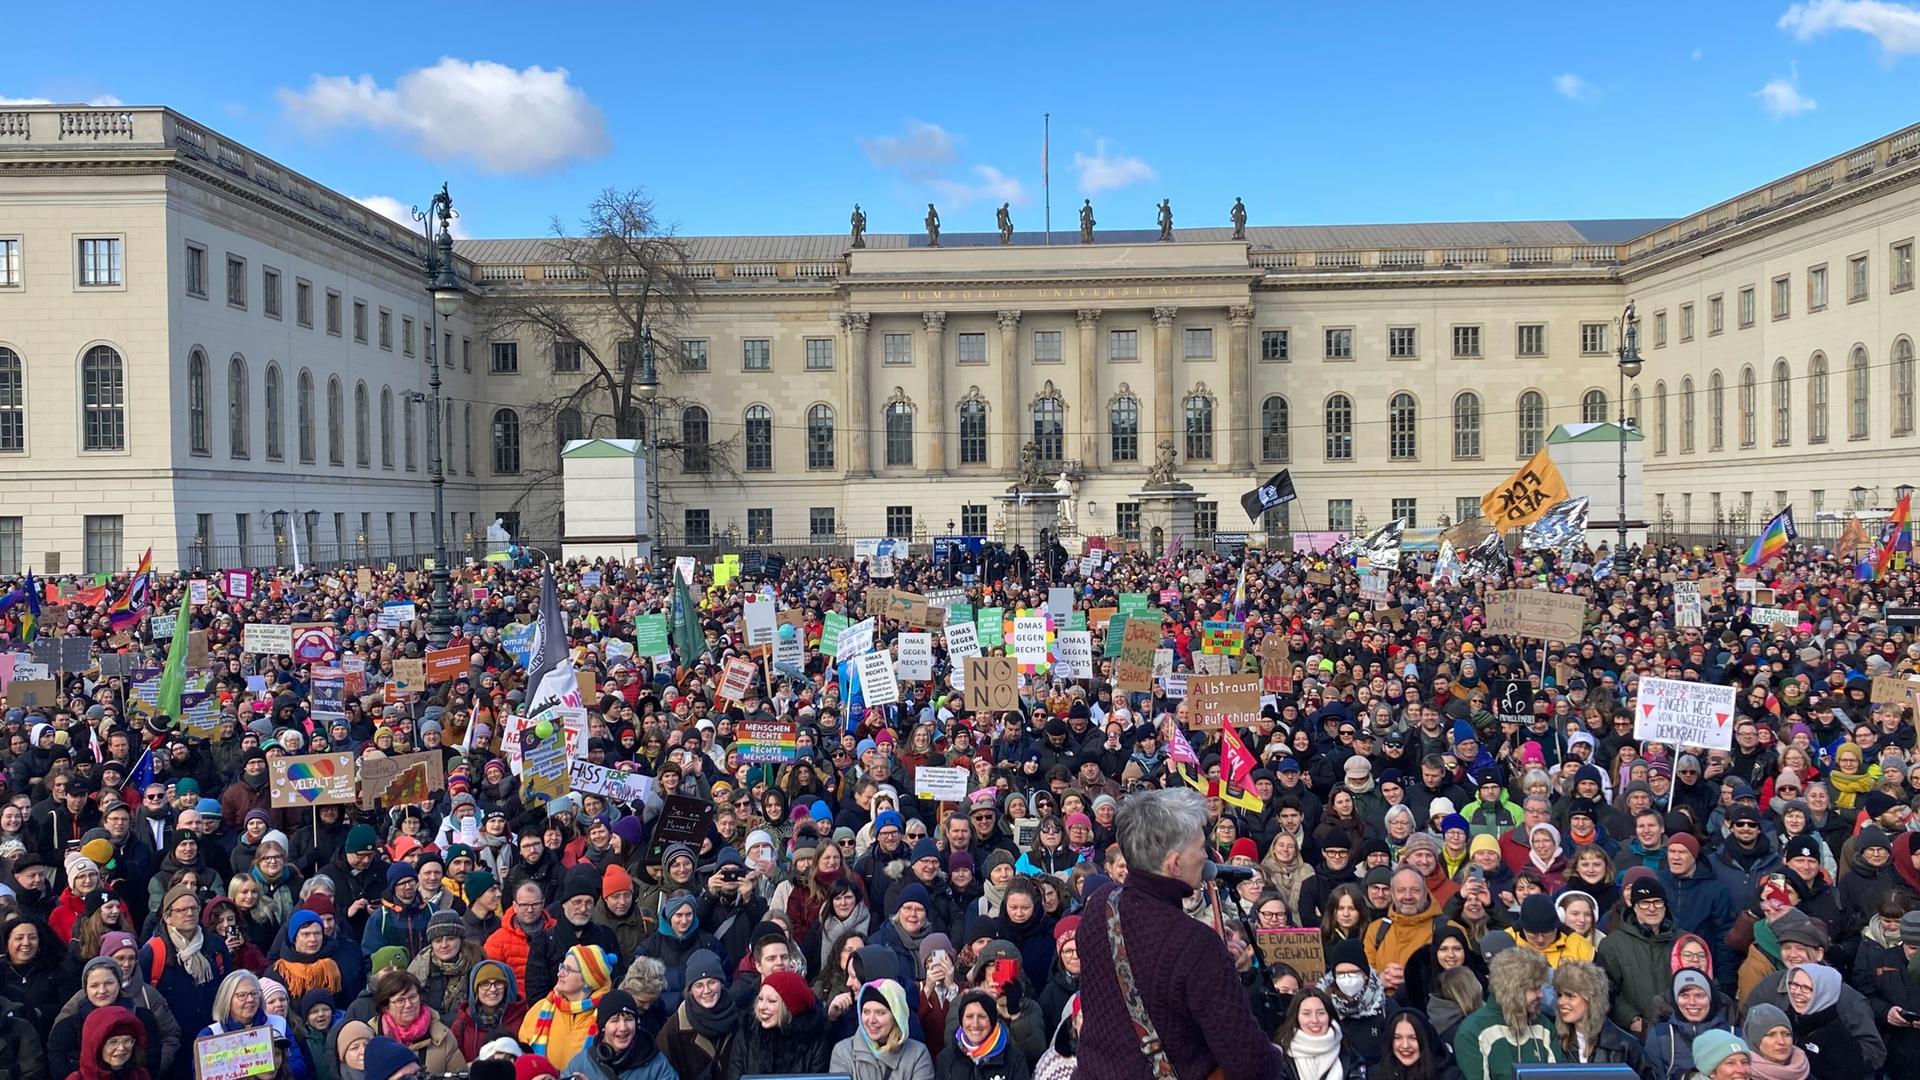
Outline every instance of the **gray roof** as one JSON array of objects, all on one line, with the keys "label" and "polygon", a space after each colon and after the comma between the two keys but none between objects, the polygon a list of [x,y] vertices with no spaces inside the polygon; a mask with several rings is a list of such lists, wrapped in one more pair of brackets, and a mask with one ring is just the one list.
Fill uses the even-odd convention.
[{"label": "gray roof", "polygon": [[[1349,225],[1249,226],[1246,239],[1255,250],[1346,250],[1573,245],[1622,243],[1668,224],[1671,219],[1602,219],[1573,221],[1467,222]],[[838,259],[849,250],[846,233],[823,235],[751,236],[685,236],[695,262],[798,261]],[[479,264],[539,263],[549,258],[551,239],[467,239],[455,242],[458,255]],[[867,246],[878,250],[926,247],[924,233],[869,233]],[[989,246],[999,244],[996,232],[942,232],[943,247]],[[1156,228],[1095,231],[1098,242],[1139,243],[1157,240]],[[1230,241],[1230,227],[1175,228],[1176,240],[1191,242]],[[1046,239],[1041,231],[1015,232],[1016,245],[1039,245]],[[1077,244],[1077,228],[1053,230],[1054,244]]]}]

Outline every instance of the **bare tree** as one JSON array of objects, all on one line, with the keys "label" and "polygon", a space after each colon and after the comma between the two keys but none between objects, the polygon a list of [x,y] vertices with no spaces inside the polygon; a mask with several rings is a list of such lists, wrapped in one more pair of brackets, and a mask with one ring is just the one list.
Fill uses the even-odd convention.
[{"label": "bare tree", "polygon": [[[547,347],[555,377],[553,394],[526,406],[532,426],[557,437],[562,414],[570,413],[580,421],[574,436],[643,439],[650,411],[659,418],[653,442],[662,462],[675,461],[685,475],[739,479],[734,460],[741,433],[714,440],[709,412],[704,438],[680,422],[684,410],[697,404],[674,390],[675,376],[688,369],[688,357],[678,332],[696,309],[703,293],[686,243],[658,218],[653,201],[640,189],[606,189],[597,195],[573,232],[556,216],[543,247],[544,281],[498,289],[491,304],[493,332]],[[660,386],[650,404],[640,387],[642,341],[651,336]],[[523,468],[522,498],[559,474],[558,453],[533,468]],[[576,366],[582,378],[577,384],[566,381]]]}]

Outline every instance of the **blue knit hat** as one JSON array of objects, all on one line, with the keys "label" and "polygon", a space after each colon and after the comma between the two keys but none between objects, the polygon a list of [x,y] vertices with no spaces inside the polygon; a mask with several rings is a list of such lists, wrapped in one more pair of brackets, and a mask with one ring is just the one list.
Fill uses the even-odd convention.
[{"label": "blue knit hat", "polygon": [[1471,833],[1471,825],[1465,817],[1457,813],[1453,813],[1442,818],[1441,825],[1441,832],[1443,836],[1448,830],[1457,829]]},{"label": "blue knit hat", "polygon": [[876,835],[881,830],[890,826],[897,830],[904,831],[904,822],[902,817],[896,810],[888,809],[880,812],[874,819],[874,831]]},{"label": "blue knit hat", "polygon": [[367,1080],[389,1080],[404,1069],[419,1065],[419,1059],[408,1047],[388,1037],[378,1036],[368,1041],[365,1051],[363,1074]]},{"label": "blue knit hat", "polygon": [[1472,724],[1463,719],[1456,721],[1452,732],[1455,745],[1467,740],[1479,741],[1477,733]]},{"label": "blue knit hat", "polygon": [[321,926],[324,931],[324,925],[320,916],[309,910],[302,908],[294,911],[288,920],[286,934],[286,939],[289,944],[293,943],[297,935],[302,928],[309,925]]},{"label": "blue knit hat", "polygon": [[386,887],[391,889],[401,882],[417,878],[417,872],[414,866],[403,860],[391,863],[386,872]]},{"label": "blue knit hat", "polygon": [[924,911],[930,911],[932,907],[931,896],[927,889],[918,882],[913,882],[900,889],[896,896],[892,913],[897,914],[901,907],[909,903],[918,903]]}]

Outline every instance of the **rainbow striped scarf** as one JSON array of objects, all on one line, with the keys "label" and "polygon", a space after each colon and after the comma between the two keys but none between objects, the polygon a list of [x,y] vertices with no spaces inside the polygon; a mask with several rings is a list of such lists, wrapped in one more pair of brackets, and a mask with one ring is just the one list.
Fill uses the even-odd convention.
[{"label": "rainbow striped scarf", "polygon": [[[558,1007],[564,1007],[571,1016],[597,1010],[597,1001],[591,996],[584,996],[580,1002],[570,1002],[556,993],[548,993],[536,1011],[535,1036],[530,1048],[533,1053],[543,1056],[547,1054],[551,1030]],[[592,1048],[598,1033],[597,1020],[589,1025],[588,1036],[581,1049]]]},{"label": "rainbow striped scarf", "polygon": [[1006,1050],[1009,1038],[1006,1026],[996,1021],[991,1035],[977,1045],[970,1044],[963,1030],[956,1030],[956,1040],[960,1048],[970,1061],[979,1062],[993,1059]]}]

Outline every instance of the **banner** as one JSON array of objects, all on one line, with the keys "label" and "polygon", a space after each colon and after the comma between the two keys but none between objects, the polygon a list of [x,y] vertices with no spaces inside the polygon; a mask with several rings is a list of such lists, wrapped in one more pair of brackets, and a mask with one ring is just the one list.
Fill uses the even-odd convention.
[{"label": "banner", "polygon": [[1696,746],[1730,751],[1732,743],[1732,720],[1735,708],[1736,688],[1730,685],[1723,686],[1653,677],[1639,679],[1635,711],[1634,738],[1683,746]]},{"label": "banner", "polygon": [[1552,506],[1568,498],[1567,487],[1544,444],[1530,460],[1504,482],[1487,493],[1481,500],[1481,512],[1498,531],[1520,527],[1534,522]]},{"label": "banner", "polygon": [[287,757],[275,756],[268,759],[270,805],[276,808],[295,808],[324,805],[350,805],[358,800],[353,754],[342,752]]},{"label": "banner", "polygon": [[1497,590],[1487,604],[1487,633],[1568,642],[1578,641],[1584,629],[1585,600],[1577,595],[1550,592],[1542,589]]},{"label": "banner", "polygon": [[570,758],[568,762],[570,790],[578,793],[599,795],[611,799],[637,803],[643,801],[654,786],[654,778],[604,767],[583,759]]}]

